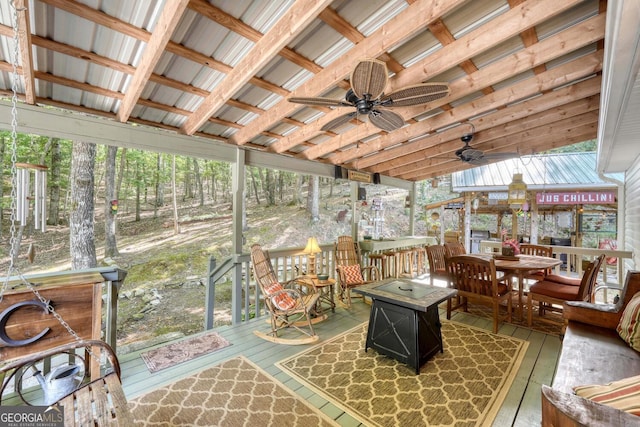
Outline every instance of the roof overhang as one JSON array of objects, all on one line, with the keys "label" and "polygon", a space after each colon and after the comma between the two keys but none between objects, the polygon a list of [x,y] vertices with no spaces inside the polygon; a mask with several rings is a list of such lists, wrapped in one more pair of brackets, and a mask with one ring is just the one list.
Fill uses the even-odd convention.
[{"label": "roof overhang", "polygon": [[625,172],[637,159],[640,154],[640,85],[640,18],[640,2],[633,0],[620,0],[607,2],[607,14],[603,71],[599,119],[597,168],[600,173]]}]

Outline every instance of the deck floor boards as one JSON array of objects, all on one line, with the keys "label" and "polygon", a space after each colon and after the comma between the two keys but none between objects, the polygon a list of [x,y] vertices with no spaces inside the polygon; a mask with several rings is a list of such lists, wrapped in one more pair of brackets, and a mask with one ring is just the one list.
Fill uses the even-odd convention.
[{"label": "deck floor boards", "polygon": [[[147,369],[139,354],[148,349],[119,356],[123,373],[123,388],[128,399],[133,399],[147,392],[242,354],[262,368],[290,389],[345,427],[360,426],[359,422],[336,406],[304,386],[279,369],[274,363],[305,350],[309,346],[294,346],[271,343],[254,335],[253,330],[267,331],[269,326],[262,317],[240,325],[216,328],[217,332],[228,340],[232,345],[218,351],[152,374]],[[540,384],[550,384],[561,345],[560,338],[502,322],[499,333],[527,340],[529,346],[521,367],[494,422],[493,426],[521,426],[540,425],[541,418],[540,403]],[[335,313],[328,312],[328,319],[313,326],[322,340],[329,339],[368,320],[370,305],[357,301],[348,309],[338,306]],[[452,316],[452,320],[491,331],[492,321],[456,311]],[[441,318],[446,318],[445,312],[441,310]]]}]

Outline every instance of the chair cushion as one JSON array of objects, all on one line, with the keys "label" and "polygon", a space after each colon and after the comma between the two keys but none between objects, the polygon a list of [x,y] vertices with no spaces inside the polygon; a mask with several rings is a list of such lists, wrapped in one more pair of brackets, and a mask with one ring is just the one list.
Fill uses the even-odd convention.
[{"label": "chair cushion", "polygon": [[361,268],[359,264],[355,264],[353,265],[349,265],[339,266],[344,275],[346,285],[363,284],[364,280],[362,273]]},{"label": "chair cushion", "polygon": [[544,280],[547,281],[559,283],[565,285],[580,286],[582,278],[574,278],[566,276],[554,274],[550,274],[545,277]]},{"label": "chair cushion", "polygon": [[275,307],[281,310],[288,310],[294,308],[296,305],[296,300],[287,292],[282,292],[275,295],[278,292],[284,290],[281,284],[276,282],[270,285],[264,287],[265,292],[267,297],[271,297],[271,301]]},{"label": "chair cushion", "polygon": [[546,280],[539,281],[530,286],[529,292],[535,294],[539,294],[563,300],[575,300],[578,295],[579,287],[571,285],[565,285],[560,283],[548,281]]},{"label": "chair cushion", "polygon": [[587,385],[574,387],[575,394],[584,398],[625,411],[640,416],[640,375],[627,378],[601,385]]},{"label": "chair cushion", "polygon": [[618,324],[616,330],[622,339],[630,346],[640,352],[640,291],[634,295],[625,308]]}]

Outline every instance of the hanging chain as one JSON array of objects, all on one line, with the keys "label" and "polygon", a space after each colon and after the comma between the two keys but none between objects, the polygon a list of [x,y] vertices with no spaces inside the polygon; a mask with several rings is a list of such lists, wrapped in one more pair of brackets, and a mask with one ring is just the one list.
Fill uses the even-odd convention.
[{"label": "hanging chain", "polygon": [[[18,133],[17,108],[19,77],[18,71],[19,45],[18,16],[18,10],[12,0],[11,3],[14,11],[12,24],[14,32],[13,37],[14,44],[13,55],[12,101],[11,120],[11,172],[12,176],[10,232],[11,232],[10,243],[10,266],[4,282],[0,291],[0,302],[2,302],[4,294],[8,288],[9,278],[16,272],[22,282],[38,299],[54,317],[76,341],[80,342],[83,340],[60,315],[54,308],[50,301],[44,298],[36,288],[34,284],[26,280],[16,266],[20,245],[20,240],[16,236],[17,209],[16,204],[17,194],[16,190],[17,186],[17,143]],[[97,358],[88,347],[87,350],[92,357]],[[26,13],[27,8],[22,8],[21,11]]]}]

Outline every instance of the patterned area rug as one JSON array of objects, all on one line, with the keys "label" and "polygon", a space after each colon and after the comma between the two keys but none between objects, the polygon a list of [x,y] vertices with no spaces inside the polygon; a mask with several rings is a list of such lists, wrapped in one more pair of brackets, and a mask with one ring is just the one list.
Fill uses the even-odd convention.
[{"label": "patterned area rug", "polygon": [[[517,307],[514,307],[511,324],[520,327],[530,329],[544,333],[554,335],[561,335],[563,323],[563,319],[561,313],[549,312],[545,312],[544,318],[553,321],[553,323],[540,320],[537,307],[533,307],[534,311],[532,317],[532,325],[528,327],[527,314],[527,309],[525,304],[525,311],[523,320],[520,320],[519,313]],[[468,303],[468,313],[477,316],[489,319],[493,319],[492,308],[485,305]],[[501,313],[501,315],[507,312],[505,307]],[[446,304],[442,306],[446,311]]]},{"label": "patterned area rug", "polygon": [[528,343],[519,339],[495,334],[476,328],[449,321],[443,321],[442,330],[445,353],[439,353],[423,365],[419,375],[410,367],[378,353],[372,349],[364,351],[367,329],[367,323],[292,357],[277,363],[279,367],[368,426],[472,426],[489,425],[496,415],[514,379],[523,359]]},{"label": "patterned area rug", "polygon": [[154,373],[161,370],[195,358],[224,348],[231,344],[216,332],[210,332],[180,341],[143,353],[140,355],[150,372]]},{"label": "patterned area rug", "polygon": [[153,391],[129,402],[137,426],[227,426],[231,427],[250,426],[337,426],[335,422],[306,402],[293,394],[267,373],[244,357],[240,356],[229,360],[215,367],[206,369],[194,375]]}]

